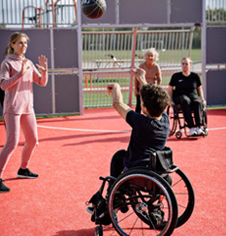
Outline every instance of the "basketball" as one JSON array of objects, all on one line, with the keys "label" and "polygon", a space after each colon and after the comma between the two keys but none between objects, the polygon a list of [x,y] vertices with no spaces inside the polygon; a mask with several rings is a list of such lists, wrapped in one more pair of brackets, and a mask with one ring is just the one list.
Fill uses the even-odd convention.
[{"label": "basketball", "polygon": [[82,0],[82,4],[81,5],[82,11],[86,17],[93,19],[95,19],[99,18],[105,13],[106,9],[106,4],[105,0]]}]

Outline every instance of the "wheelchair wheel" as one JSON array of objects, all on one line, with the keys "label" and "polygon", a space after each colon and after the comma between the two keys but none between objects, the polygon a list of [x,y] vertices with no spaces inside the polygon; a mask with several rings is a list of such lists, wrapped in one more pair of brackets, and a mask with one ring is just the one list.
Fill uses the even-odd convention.
[{"label": "wheelchair wheel", "polygon": [[167,111],[168,116],[170,124],[170,128],[169,135],[172,136],[175,132],[177,128],[177,115],[174,110],[173,106],[168,106]]},{"label": "wheelchair wheel", "polygon": [[203,109],[203,123],[204,137],[207,137],[208,136],[207,125],[207,114],[206,109],[207,108]]},{"label": "wheelchair wheel", "polygon": [[177,139],[181,139],[182,135],[182,132],[181,131],[177,131],[176,133],[176,137]]},{"label": "wheelchair wheel", "polygon": [[182,225],[188,220],[192,213],[194,208],[195,200],[194,192],[191,184],[189,180],[182,170],[178,169],[176,171],[170,174],[171,179],[172,177],[172,182],[171,187],[176,197],[178,206],[178,218],[176,227],[180,227]]},{"label": "wheelchair wheel", "polygon": [[203,109],[203,114],[202,112],[203,118],[203,120],[204,128],[208,127],[207,126],[207,114],[206,109],[207,108]]},{"label": "wheelchair wheel", "polygon": [[102,226],[96,226],[95,231],[95,236],[103,236],[103,230]]},{"label": "wheelchair wheel", "polygon": [[172,190],[165,180],[155,173],[149,170],[136,168],[127,171],[118,177],[118,178],[112,186],[109,193],[108,204],[108,210],[113,226],[119,235],[127,236],[128,235],[171,235],[177,223],[177,204],[175,196]]}]

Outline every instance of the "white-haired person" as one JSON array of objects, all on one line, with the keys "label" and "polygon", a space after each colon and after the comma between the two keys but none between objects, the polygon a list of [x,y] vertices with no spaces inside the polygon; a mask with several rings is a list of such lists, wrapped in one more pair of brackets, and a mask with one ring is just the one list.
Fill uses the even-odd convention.
[{"label": "white-haired person", "polygon": [[[162,80],[161,72],[160,67],[156,62],[159,58],[159,55],[155,48],[150,48],[145,51],[144,56],[145,62],[144,62],[138,66],[141,68],[146,71],[146,75],[145,75],[147,83],[150,84],[160,85]],[[141,103],[140,99],[140,95],[139,93],[141,85],[140,85],[139,81],[135,78],[135,90],[136,102],[136,106],[135,111],[138,113],[142,112],[141,111],[141,107],[140,103]]]},{"label": "white-haired person", "polygon": [[20,129],[22,129],[25,138],[25,142],[22,153],[20,167],[17,173],[17,178],[38,178],[37,174],[31,172],[28,168],[29,163],[38,139],[36,119],[33,106],[33,82],[41,86],[46,86],[48,81],[47,64],[47,58],[43,55],[38,58],[39,64],[35,64],[41,72],[41,74],[31,61],[24,56],[27,50],[29,37],[25,34],[20,32],[15,32],[10,37],[10,39],[7,56],[3,62],[2,62],[0,78],[0,86],[5,92],[3,111],[4,120],[6,124],[7,139],[5,144],[0,153],[0,192],[8,192],[11,190],[3,184],[2,176],[6,166],[10,158],[17,146],[19,141]]},{"label": "white-haired person", "polygon": [[[168,92],[172,102],[176,104],[176,105],[180,104],[184,115],[185,120],[187,124],[190,129],[190,136],[197,135],[203,135],[204,131],[200,127],[202,120],[202,116],[201,114],[202,108],[206,106],[206,101],[204,98],[202,86],[200,78],[198,74],[191,72],[192,60],[188,57],[184,57],[181,62],[182,68],[182,72],[178,72],[173,74],[169,83]],[[192,110],[194,110],[195,124],[192,115]]]}]

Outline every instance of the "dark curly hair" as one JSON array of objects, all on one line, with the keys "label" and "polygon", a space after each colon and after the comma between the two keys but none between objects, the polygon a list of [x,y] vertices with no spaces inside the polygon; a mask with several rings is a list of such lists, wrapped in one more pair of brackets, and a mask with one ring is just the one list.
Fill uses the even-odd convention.
[{"label": "dark curly hair", "polygon": [[143,85],[140,91],[140,93],[143,103],[143,107],[144,105],[147,109],[150,116],[154,117],[158,117],[162,114],[165,109],[169,104],[169,98],[168,94],[164,89],[159,86],[151,84],[146,84],[148,85]]}]

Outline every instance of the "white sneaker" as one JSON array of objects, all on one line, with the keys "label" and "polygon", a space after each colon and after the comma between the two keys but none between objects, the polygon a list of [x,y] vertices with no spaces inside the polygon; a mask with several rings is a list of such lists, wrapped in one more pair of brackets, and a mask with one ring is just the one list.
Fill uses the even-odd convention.
[{"label": "white sneaker", "polygon": [[197,126],[196,131],[198,135],[203,135],[204,133],[204,132],[199,126],[198,128]]},{"label": "white sneaker", "polygon": [[195,129],[193,128],[190,129],[190,134],[189,132],[190,136],[197,135],[197,133]]}]

